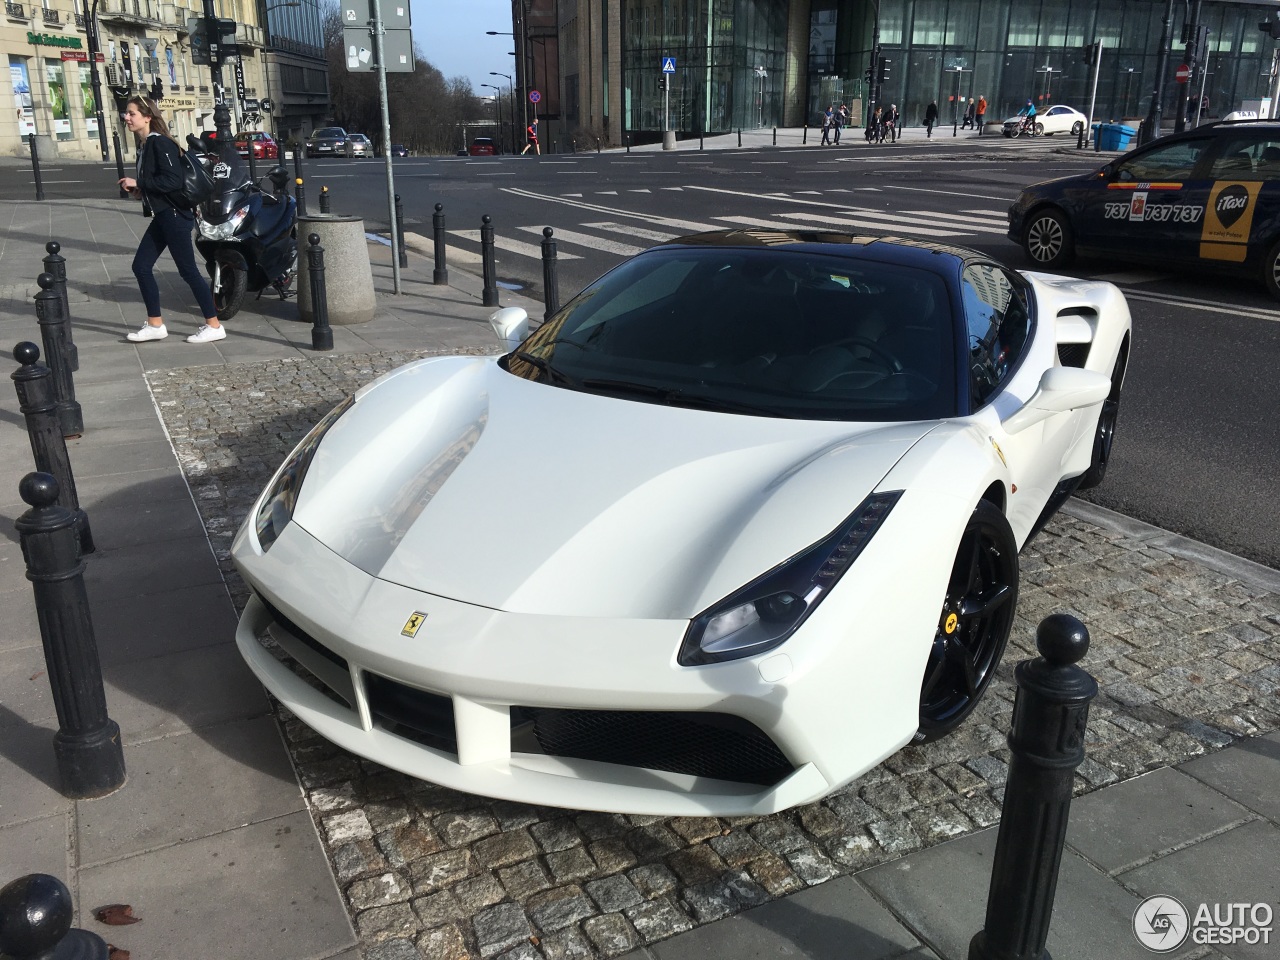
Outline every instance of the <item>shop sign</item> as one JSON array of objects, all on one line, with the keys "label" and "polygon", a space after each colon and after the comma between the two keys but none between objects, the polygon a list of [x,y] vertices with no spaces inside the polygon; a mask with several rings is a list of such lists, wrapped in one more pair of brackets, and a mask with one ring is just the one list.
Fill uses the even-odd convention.
[{"label": "shop sign", "polygon": [[64,61],[88,62],[89,58],[87,51],[63,50],[61,53],[61,59]]},{"label": "shop sign", "polygon": [[82,40],[78,37],[70,37],[47,34],[39,34],[32,32],[27,32],[27,39],[29,44],[77,49],[82,49]]},{"label": "shop sign", "polygon": [[189,96],[182,96],[166,95],[162,103],[163,107],[170,110],[177,109],[194,109],[198,106],[197,98]]}]

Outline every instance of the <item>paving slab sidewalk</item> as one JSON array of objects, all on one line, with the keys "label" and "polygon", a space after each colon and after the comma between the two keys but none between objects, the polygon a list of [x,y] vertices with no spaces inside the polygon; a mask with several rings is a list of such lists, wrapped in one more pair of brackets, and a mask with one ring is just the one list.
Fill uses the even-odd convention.
[{"label": "paving slab sidewalk", "polygon": [[[0,344],[38,338],[30,298],[45,238],[58,237],[73,264],[72,307],[82,364],[76,382],[87,434],[71,444],[77,484],[100,547],[86,571],[112,716],[122,727],[130,781],[111,798],[72,803],[59,796],[50,738],[57,725],[13,521],[25,509],[16,496],[17,480],[30,469],[30,453],[12,393],[0,406],[0,532],[0,852],[1,882],[34,870],[60,875],[75,895],[79,921],[141,958],[371,958],[501,956],[508,960],[615,955],[635,946],[634,932],[619,912],[590,918],[586,939],[505,934],[529,929],[517,904],[497,903],[475,919],[474,948],[427,935],[415,940],[356,932],[329,860],[341,838],[316,832],[315,790],[304,791],[263,692],[240,661],[231,642],[235,611],[224,577],[227,534],[198,510],[205,453],[216,456],[223,420],[198,413],[234,401],[183,392],[217,382],[165,373],[273,360],[299,363],[300,376],[324,376],[325,364],[307,364],[311,328],[294,320],[294,305],[261,302],[229,323],[230,337],[213,345],[187,345],[178,335],[197,323],[192,307],[169,312],[170,339],[137,347],[122,338],[142,319],[129,262],[144,221],[126,204],[104,201],[15,206],[0,214]],[[1140,898],[1162,892],[1190,902],[1271,902],[1280,894],[1279,841],[1280,738],[1271,734],[1084,795],[1076,800],[1049,947],[1059,957],[1138,957],[1130,925]],[[991,827],[829,881],[633,951],[628,957],[671,960],[700,957],[962,957],[982,920],[995,830]],[[404,275],[405,296],[390,297],[386,247],[374,247],[379,310],[372,324],[335,329],[335,353],[358,364],[365,353],[495,351],[475,278],[451,266],[449,289],[430,285],[430,261],[419,261]],[[1249,583],[1260,598],[1280,591],[1280,575],[1075,501],[1066,512],[1094,524],[1112,524],[1117,536]],[[95,906],[129,902],[143,923],[106,929],[91,918]],[[1190,943],[1174,956],[1261,956],[1247,945],[1218,950]],[[171,270],[160,270],[166,304],[187,304],[191,297]],[[167,430],[169,406],[196,411],[177,444]],[[1262,661],[1256,681],[1279,689],[1275,663]],[[503,291],[501,300],[540,314],[540,306]]]}]

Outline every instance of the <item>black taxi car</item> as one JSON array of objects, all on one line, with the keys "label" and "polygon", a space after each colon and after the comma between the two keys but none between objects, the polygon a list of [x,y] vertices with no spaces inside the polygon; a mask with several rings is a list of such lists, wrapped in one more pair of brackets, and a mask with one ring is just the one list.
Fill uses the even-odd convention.
[{"label": "black taxi car", "polygon": [[1280,121],[1220,122],[1161,138],[1109,162],[1093,173],[1027,186],[1009,210],[1009,238],[1022,246],[1036,265],[1053,268],[1064,266],[1077,254],[1180,266],[1204,267],[1260,279],[1274,298],[1280,299]]}]

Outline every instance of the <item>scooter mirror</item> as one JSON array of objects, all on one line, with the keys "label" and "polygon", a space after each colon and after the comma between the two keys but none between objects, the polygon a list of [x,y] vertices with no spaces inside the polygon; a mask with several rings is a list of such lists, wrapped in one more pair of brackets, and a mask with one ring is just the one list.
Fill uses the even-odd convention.
[{"label": "scooter mirror", "polygon": [[290,175],[286,167],[282,165],[277,165],[269,171],[268,177],[277,189],[282,189],[290,179]]}]

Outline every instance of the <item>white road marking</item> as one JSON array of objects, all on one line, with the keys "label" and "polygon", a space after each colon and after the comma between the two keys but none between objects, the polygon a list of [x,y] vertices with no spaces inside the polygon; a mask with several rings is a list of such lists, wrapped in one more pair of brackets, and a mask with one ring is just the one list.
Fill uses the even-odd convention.
[{"label": "white road marking", "polygon": [[584,223],[584,227],[603,230],[660,242],[664,242],[675,238],[681,234],[667,233],[634,226],[607,221],[602,222]]},{"label": "white road marking", "polygon": [[981,199],[992,200],[1011,204],[1015,198],[975,194],[962,191],[952,191],[931,189],[890,184],[886,185],[886,189],[895,189],[926,193],[964,197],[972,199]]},{"label": "white road marking", "polygon": [[627,192],[649,194],[653,191],[647,188],[641,188],[637,189],[631,189]]},{"label": "white road marking", "polygon": [[905,218],[864,218],[842,217],[824,214],[794,213],[787,212],[780,215],[786,219],[878,230],[916,234],[921,236],[941,238],[963,236],[962,232],[951,230],[945,230],[919,225],[917,221],[898,222]]},{"label": "white road marking", "polygon": [[[542,256],[540,245],[531,244],[505,237],[497,234],[494,239],[494,244],[496,248],[520,255],[540,260]],[[478,243],[480,242],[480,230],[453,230],[449,232],[459,237]],[[558,252],[558,259],[572,260],[581,259],[579,255],[568,253]],[[542,227],[523,227],[519,229],[531,230],[540,234]]]},{"label": "white road marking", "polygon": [[[1005,228],[986,225],[947,223],[936,224],[932,223],[933,212],[920,212],[919,216],[909,216],[907,211],[899,214],[868,210],[855,210],[849,212],[855,217],[862,216],[891,224],[932,224],[928,229],[939,227],[952,231],[935,234],[941,236],[954,236],[964,233],[986,233],[1004,236],[1007,232]],[[794,213],[788,212],[780,215],[789,219],[846,223],[857,223],[854,219],[834,218],[823,214]]]},{"label": "white road marking", "polygon": [[[554,240],[578,244],[594,250],[598,250],[622,256],[632,256],[640,252],[645,248],[560,228],[554,228]],[[520,226],[518,230],[541,235],[543,228],[536,226]],[[542,256],[539,249],[538,257]],[[560,254],[562,257],[571,255]]]},{"label": "white road marking", "polygon": [[539,193],[521,188],[502,188],[503,192],[532,199],[542,200],[553,203],[558,203],[615,217],[625,217],[639,220],[661,227],[670,227],[686,232],[696,232],[720,229],[714,225],[651,214],[640,213],[585,201],[576,201]]},{"label": "white road marking", "polygon": [[605,195],[618,196],[619,194],[617,190],[607,190],[605,191],[595,191],[596,195]]}]

